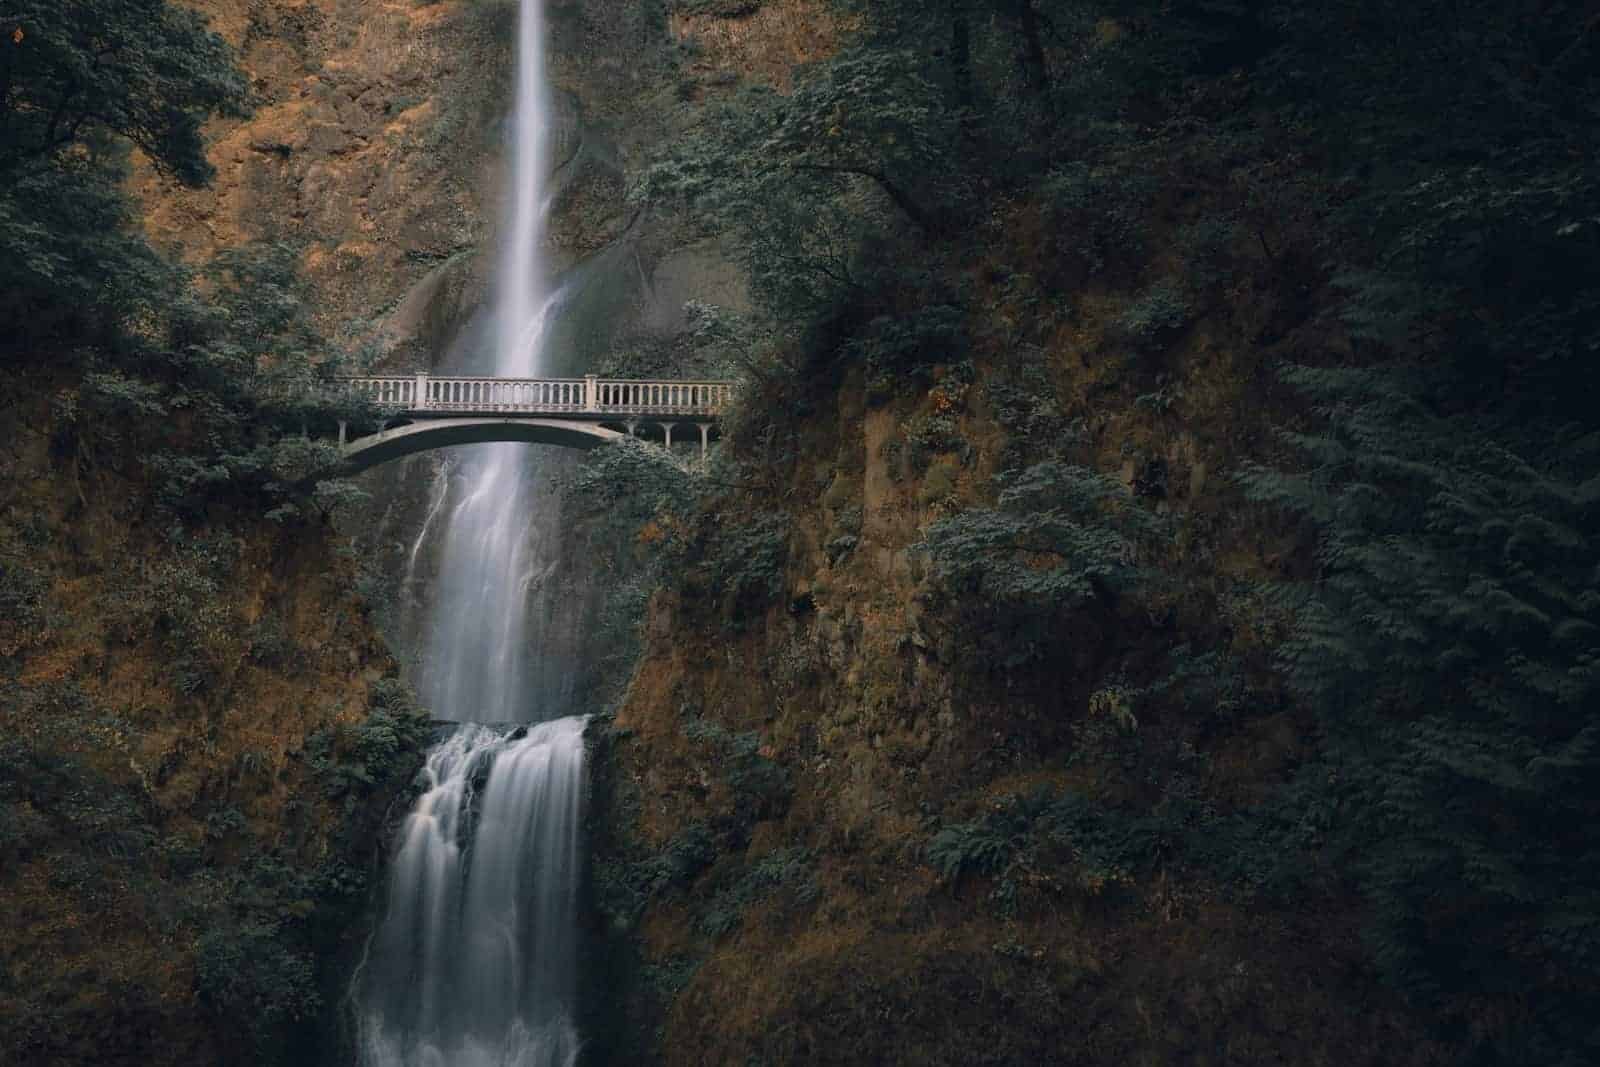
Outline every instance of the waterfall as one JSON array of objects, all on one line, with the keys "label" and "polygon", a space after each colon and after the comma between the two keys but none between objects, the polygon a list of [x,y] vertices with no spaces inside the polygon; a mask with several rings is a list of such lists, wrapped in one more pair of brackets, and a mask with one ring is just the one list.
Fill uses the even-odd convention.
[{"label": "waterfall", "polygon": [[[414,570],[423,538],[437,538],[438,569],[414,671],[416,688],[437,716],[463,723],[428,754],[424,793],[403,824],[390,876],[384,916],[357,979],[361,1063],[367,1067],[554,1067],[576,1063],[576,899],[580,876],[579,829],[584,774],[583,721],[532,698],[540,669],[528,626],[530,594],[557,564],[552,548],[538,539],[551,525],[529,523],[540,485],[527,450],[517,444],[489,444],[462,450],[460,465],[436,485],[426,523],[407,565]],[[545,371],[544,337],[561,304],[541,257],[548,162],[542,0],[521,0],[508,231],[496,289],[494,371],[500,377],[536,377]]]}]

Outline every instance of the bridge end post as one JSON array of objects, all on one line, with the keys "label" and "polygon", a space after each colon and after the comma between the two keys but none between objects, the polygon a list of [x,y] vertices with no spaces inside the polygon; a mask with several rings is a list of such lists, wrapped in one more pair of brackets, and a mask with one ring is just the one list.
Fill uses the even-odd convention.
[{"label": "bridge end post", "polygon": [[583,393],[584,403],[584,410],[588,412],[599,412],[599,402],[597,382],[597,375],[587,374],[584,379]]},{"label": "bridge end post", "polygon": [[416,375],[416,393],[413,404],[414,410],[426,410],[428,406],[428,382],[429,376],[427,372],[421,372]]}]

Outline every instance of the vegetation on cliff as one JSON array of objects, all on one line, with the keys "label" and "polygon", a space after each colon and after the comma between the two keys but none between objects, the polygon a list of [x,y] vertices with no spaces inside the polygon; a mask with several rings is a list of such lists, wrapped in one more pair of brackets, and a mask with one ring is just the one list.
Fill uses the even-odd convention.
[{"label": "vegetation on cliff", "polygon": [[324,513],[343,497],[338,485],[308,486],[327,450],[301,438],[302,426],[332,414],[302,392],[318,343],[290,249],[274,245],[236,249],[190,271],[151,250],[126,192],[130,147],[185,184],[211,176],[199,130],[210,116],[241,114],[248,95],[226,45],[193,13],[161,1],[24,3],[0,10],[0,219],[6,253],[0,267],[0,422],[6,445],[0,468],[0,858],[0,1060],[54,1063],[276,1062],[338,1047],[332,1021],[366,899],[368,870],[388,803],[412,776],[427,727],[367,621],[354,562],[336,553]]},{"label": "vegetation on cliff", "polygon": [[[624,833],[605,883],[633,886],[613,915],[644,951],[638,1011],[660,1023],[665,1058],[876,1058],[888,1063],[1153,1060],[1584,1063],[1600,1052],[1582,1007],[1598,990],[1594,848],[1599,612],[1593,368],[1600,343],[1600,29],[1579,3],[1003,2],[882,3],[839,4],[854,33],[840,52],[795,73],[792,91],[702,83],[687,93],[697,126],[635,184],[641,204],[687,215],[740,250],[758,306],[743,336],[764,339],[723,468],[704,478],[702,504],[651,523],[684,534],[677,578],[654,601],[657,633],[613,728]],[[752,804],[723,788],[695,740],[710,724],[745,733],[790,776],[792,799],[750,832],[717,827]],[[703,912],[769,853],[809,856],[815,891],[739,926]],[[749,524],[777,532],[774,552],[752,550]]]}]

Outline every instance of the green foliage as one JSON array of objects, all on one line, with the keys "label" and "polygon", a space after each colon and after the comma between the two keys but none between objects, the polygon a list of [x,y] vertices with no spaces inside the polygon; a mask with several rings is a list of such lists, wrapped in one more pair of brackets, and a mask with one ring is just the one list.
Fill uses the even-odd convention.
[{"label": "green foliage", "polygon": [[191,696],[209,688],[222,672],[231,654],[227,646],[234,618],[223,592],[236,568],[241,544],[226,534],[190,538],[175,529],[173,551],[132,561],[101,606],[113,634],[129,645],[154,640],[172,657],[173,678],[179,691]]},{"label": "green foliage", "polygon": [[959,824],[941,829],[928,844],[927,853],[930,862],[947,879],[954,880],[967,873],[990,875],[1000,872],[1009,861],[1015,845],[1002,829],[987,819],[974,822]]},{"label": "green foliage", "polygon": [[320,731],[309,738],[306,746],[311,768],[318,774],[329,797],[344,799],[347,811],[353,811],[359,800],[377,791],[391,789],[415,770],[417,754],[424,748],[432,732],[428,712],[417,704],[414,693],[403,681],[390,678],[373,683],[368,716],[358,724],[343,724]]},{"label": "green foliage", "polygon": [[754,731],[734,734],[715,722],[703,719],[693,719],[684,725],[684,733],[691,741],[712,747],[716,751],[719,769],[735,798],[733,821],[739,828],[741,835],[756,821],[781,816],[790,801],[792,789],[787,772],[774,761],[761,754],[761,736]]},{"label": "green foliage", "polygon": [[928,554],[936,576],[954,591],[1020,607],[1066,610],[1097,596],[1131,590],[1143,576],[1137,562],[1140,543],[1160,532],[1161,522],[1137,505],[1120,482],[1096,472],[1052,460],[996,476],[999,498],[994,508],[973,509],[929,525],[920,548]]},{"label": "green foliage", "polygon": [[1296,512],[1319,531],[1322,578],[1315,586],[1284,592],[1296,620],[1280,657],[1289,682],[1322,716],[1341,815],[1335,833],[1357,857],[1350,871],[1374,903],[1373,951],[1389,976],[1412,995],[1439,1006],[1466,989],[1522,987],[1548,999],[1567,995],[1544,976],[1600,980],[1600,930],[1576,917],[1596,913],[1600,859],[1579,830],[1600,815],[1594,800],[1600,765],[1593,711],[1600,701],[1600,572],[1593,563],[1600,532],[1600,485],[1592,475],[1600,438],[1580,427],[1552,423],[1510,428],[1450,403],[1460,384],[1432,369],[1300,370],[1287,378],[1320,405],[1327,429],[1288,438],[1316,464],[1304,475],[1254,468],[1244,478],[1251,496]]},{"label": "green foliage", "polygon": [[708,227],[737,236],[758,300],[783,323],[807,323],[863,290],[870,267],[860,252],[879,235],[908,221],[926,230],[940,225],[939,209],[953,202],[946,161],[955,129],[914,53],[874,48],[845,51],[806,71],[787,97],[765,89],[747,89],[722,108],[710,109],[698,134],[680,139],[670,156],[653,165],[633,195],[647,202],[685,205]]},{"label": "green foliage", "polygon": [[982,818],[941,828],[928,843],[926,857],[947,881],[957,882],[965,875],[979,875],[996,881],[990,899],[1008,913],[1018,907],[1019,883],[1027,873],[1035,884],[1096,895],[1150,869],[1157,859],[1182,842],[1194,813],[1181,804],[1165,804],[1151,812],[1136,812],[1098,804],[1075,791],[1057,791],[1048,786],[999,799]]},{"label": "green foliage", "polygon": [[960,361],[971,344],[965,333],[965,310],[954,304],[932,303],[919,306],[908,313],[875,317],[846,343],[845,350],[852,358],[862,360],[866,369],[869,402],[877,403],[927,387],[934,381],[934,366]]},{"label": "green foliage", "polygon": [[119,144],[136,144],[157,167],[194,186],[211,176],[199,132],[211,114],[241,115],[248,91],[226,45],[192,11],[160,0],[113,3],[102,0],[17,0],[0,15],[0,225],[7,234],[8,253],[0,267],[0,320],[21,327],[12,344],[50,333],[67,322],[75,332],[90,320],[136,323],[144,310],[160,308],[160,295],[170,289],[172,274],[130,230],[120,179]]},{"label": "green foliage", "polygon": [[702,527],[703,531],[685,559],[696,565],[685,588],[689,595],[703,595],[730,626],[740,627],[766,609],[781,593],[788,556],[789,517],[781,512],[759,512],[738,523],[725,518]]},{"label": "green foliage", "polygon": [[[203,837],[173,830],[141,780],[116,774],[131,760],[132,730],[73,684],[15,687],[0,692],[0,717],[34,724],[27,734],[0,742],[0,866],[11,872],[32,864],[80,908],[103,909],[120,930],[158,938],[195,939],[196,992],[226,1045],[262,1064],[286,1062],[297,1038],[306,1034],[323,1002],[315,955],[341,936],[365,901],[365,881],[358,870],[282,854],[254,838],[249,821],[236,806],[219,804],[205,810]],[[7,1034],[6,1049],[51,1048],[53,1019],[75,1016],[55,1000],[109,991],[116,1011],[134,1017],[159,1008],[139,1003],[137,995],[78,969],[70,971],[70,985],[26,990],[7,984],[8,1018],[26,1017],[31,1005],[43,1026],[29,1034]]]},{"label": "green foliage", "polygon": [[278,929],[270,925],[247,924],[210,930],[200,941],[195,981],[201,1001],[215,1013],[239,1021],[259,1049],[270,1045],[283,1025],[312,1017],[321,1007],[312,961],[284,946]]},{"label": "green foliage", "polygon": [[1192,314],[1190,303],[1181,286],[1170,280],[1163,280],[1150,287],[1130,302],[1117,320],[1117,327],[1124,336],[1140,348],[1151,349],[1161,346],[1189,321]]},{"label": "green foliage", "polygon": [[7,91],[0,101],[0,171],[29,161],[51,160],[102,133],[124,138],[138,146],[153,162],[187,184],[197,186],[210,178],[200,134],[202,124],[211,114],[242,115],[248,90],[224,41],[206,30],[201,15],[161,0],[109,3],[99,0],[15,0],[4,14],[5,46],[0,63]]},{"label": "green foliage", "polygon": [[[49,582],[46,575],[23,559],[0,553],[0,628],[0,634],[11,632],[20,636],[44,622],[47,613]],[[4,652],[4,639],[0,637],[0,655]]]},{"label": "green foliage", "polygon": [[790,907],[803,907],[816,900],[818,888],[811,874],[812,855],[804,849],[784,848],[766,854],[740,872],[738,877],[716,891],[696,925],[701,932],[713,937],[721,937],[735,930],[742,924],[745,912],[754,904],[782,894]]},{"label": "green foliage", "polygon": [[715,862],[718,854],[715,837],[705,824],[695,823],[679,833],[660,852],[629,859],[611,858],[597,864],[593,876],[593,888],[597,908],[620,930],[632,929],[649,903],[655,899],[683,892],[702,873]]},{"label": "green foliage", "polygon": [[940,462],[929,468],[918,491],[918,502],[925,507],[942,507],[950,504],[955,500],[957,489],[957,477],[959,469],[955,464],[948,462]]},{"label": "green foliage", "polygon": [[1130,175],[1118,169],[1085,161],[1072,161],[1051,172],[1037,186],[1049,232],[1054,234],[1054,248],[1064,265],[1073,265],[1084,275],[1096,275],[1116,265],[1125,268],[1140,261],[1148,238],[1147,202],[1154,192],[1154,183],[1148,174]]}]

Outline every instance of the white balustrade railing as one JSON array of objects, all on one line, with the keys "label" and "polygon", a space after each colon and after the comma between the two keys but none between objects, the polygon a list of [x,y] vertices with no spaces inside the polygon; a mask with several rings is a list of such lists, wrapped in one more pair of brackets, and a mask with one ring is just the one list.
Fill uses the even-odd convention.
[{"label": "white balustrade railing", "polygon": [[335,385],[377,404],[411,412],[565,414],[586,415],[713,416],[721,415],[731,401],[734,383],[728,381],[612,380],[589,376],[573,379],[512,379],[477,377],[442,377],[420,374],[404,376],[351,377],[335,379]]}]

